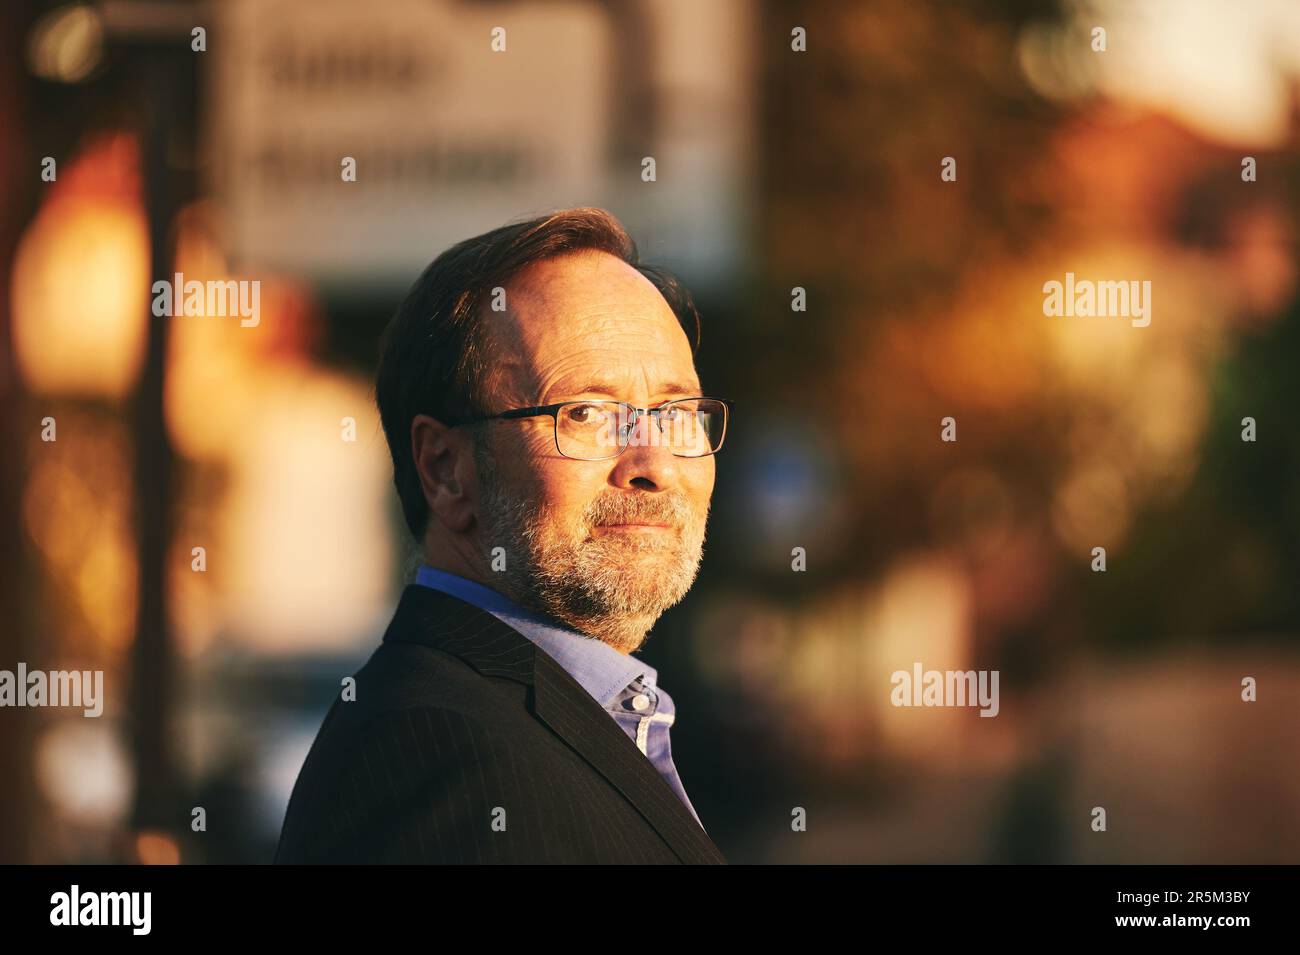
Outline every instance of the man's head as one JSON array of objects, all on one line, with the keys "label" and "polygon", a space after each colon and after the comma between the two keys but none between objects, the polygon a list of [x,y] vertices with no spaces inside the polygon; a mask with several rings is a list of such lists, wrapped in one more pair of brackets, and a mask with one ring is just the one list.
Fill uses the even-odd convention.
[{"label": "man's head", "polygon": [[458,244],[437,258],[415,283],[387,332],[376,395],[395,467],[395,481],[408,525],[431,564],[485,583],[516,601],[629,652],[641,644],[654,621],[687,592],[698,570],[714,477],[713,457],[682,457],[650,434],[655,422],[642,415],[621,454],[601,460],[578,460],[558,453],[555,418],[547,415],[455,425],[483,415],[577,399],[615,399],[643,408],[703,394],[692,358],[699,339],[699,317],[688,293],[666,272],[638,264],[636,246],[613,217],[599,209],[575,209],[493,231]]}]

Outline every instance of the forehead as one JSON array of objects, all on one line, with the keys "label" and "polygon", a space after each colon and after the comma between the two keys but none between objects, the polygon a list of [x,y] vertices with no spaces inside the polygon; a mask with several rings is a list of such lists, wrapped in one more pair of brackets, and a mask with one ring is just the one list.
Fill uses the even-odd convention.
[{"label": "forehead", "polygon": [[520,272],[506,287],[507,308],[504,313],[487,312],[491,360],[495,365],[498,386],[522,400],[552,400],[559,392],[579,393],[598,383],[611,384],[610,393],[627,392],[626,398],[644,392],[684,390],[664,387],[698,384],[689,342],[675,314],[654,285],[630,265],[607,253],[588,252],[537,262]]}]

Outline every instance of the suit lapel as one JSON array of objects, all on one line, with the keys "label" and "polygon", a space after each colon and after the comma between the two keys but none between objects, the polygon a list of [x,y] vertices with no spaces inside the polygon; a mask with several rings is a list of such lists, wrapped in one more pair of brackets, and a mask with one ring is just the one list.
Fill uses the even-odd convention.
[{"label": "suit lapel", "polygon": [[538,648],[535,656],[534,713],[626,797],[666,841],[684,863],[724,862],[716,847],[646,756],[636,746],[614,719],[551,657]]},{"label": "suit lapel", "polygon": [[421,642],[457,656],[484,675],[510,679],[533,687],[532,713],[616,788],[642,815],[684,863],[724,863],[715,845],[647,758],[612,717],[556,661],[521,634],[490,613],[449,594],[413,584],[404,591],[394,620],[384,640]]}]

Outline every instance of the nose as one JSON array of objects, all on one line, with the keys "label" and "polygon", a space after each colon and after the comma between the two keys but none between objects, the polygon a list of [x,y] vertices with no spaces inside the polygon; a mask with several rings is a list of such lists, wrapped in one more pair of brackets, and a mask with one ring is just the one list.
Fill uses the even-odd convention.
[{"label": "nose", "polygon": [[663,439],[659,424],[653,415],[645,412],[637,412],[634,420],[629,423],[626,435],[626,448],[612,462],[611,482],[616,486],[646,490],[662,490],[670,488],[679,483],[681,458],[676,457]]}]

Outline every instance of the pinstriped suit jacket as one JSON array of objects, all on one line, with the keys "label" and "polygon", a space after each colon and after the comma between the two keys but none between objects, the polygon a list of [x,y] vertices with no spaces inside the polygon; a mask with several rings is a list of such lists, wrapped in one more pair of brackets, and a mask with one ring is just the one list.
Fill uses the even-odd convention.
[{"label": "pinstriped suit jacket", "polygon": [[382,643],[356,677],[356,700],[334,702],[301,770],[290,799],[275,858],[276,863],[464,863],[725,864],[724,857],[645,756],[603,708],[551,657],[500,619],[449,594],[413,584],[406,588]]}]

